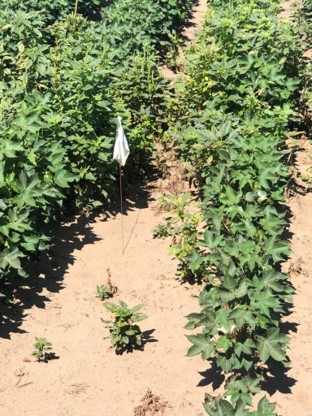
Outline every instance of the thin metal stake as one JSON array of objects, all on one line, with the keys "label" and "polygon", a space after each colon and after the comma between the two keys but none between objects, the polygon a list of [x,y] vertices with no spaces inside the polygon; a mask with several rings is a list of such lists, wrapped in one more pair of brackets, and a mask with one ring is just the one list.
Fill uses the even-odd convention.
[{"label": "thin metal stake", "polygon": [[120,164],[119,163],[119,167],[120,185],[120,204],[121,220],[122,238],[122,256],[124,253],[124,237],[123,220],[123,202],[122,185],[122,169]]},{"label": "thin metal stake", "polygon": [[75,2],[74,15],[74,19],[75,21],[77,16],[78,10],[78,4],[79,0],[76,0]]}]

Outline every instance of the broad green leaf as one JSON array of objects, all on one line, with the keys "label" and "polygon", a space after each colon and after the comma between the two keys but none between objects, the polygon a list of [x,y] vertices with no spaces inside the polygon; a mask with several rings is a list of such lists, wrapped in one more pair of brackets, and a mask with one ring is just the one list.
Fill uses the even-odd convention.
[{"label": "broad green leaf", "polygon": [[264,363],[268,361],[269,358],[272,358],[277,361],[286,363],[287,359],[285,352],[285,349],[288,341],[288,337],[284,334],[280,334],[279,328],[270,328],[267,332],[265,337],[259,337],[257,344],[259,351],[259,355],[261,359]]},{"label": "broad green leaf", "polygon": [[104,305],[103,306],[108,310],[113,313],[117,310],[118,306],[119,305],[112,304],[114,303],[106,302],[102,304]]},{"label": "broad green leaf", "polygon": [[139,304],[137,305],[132,308],[131,307],[131,312],[133,313],[137,312],[144,307],[144,304]]},{"label": "broad green leaf", "polygon": [[270,403],[266,397],[265,396],[259,401],[257,410],[262,414],[269,416],[275,416],[275,413],[272,412],[275,410],[275,403]]},{"label": "broad green leaf", "polygon": [[191,255],[187,257],[188,263],[189,261],[188,266],[190,270],[194,271],[198,270],[201,266],[203,262],[203,257],[199,255],[199,253],[195,250],[193,250]]},{"label": "broad green leaf", "polygon": [[225,336],[220,336],[217,341],[216,344],[216,348],[221,349],[224,351],[226,351],[232,346],[232,342]]},{"label": "broad green leaf", "polygon": [[231,403],[226,400],[223,400],[221,399],[218,404],[217,407],[220,415],[225,416],[235,416],[235,410],[231,404]]},{"label": "broad green leaf", "polygon": [[21,267],[21,265],[20,258],[25,256],[17,249],[19,248],[15,248],[10,252],[9,253],[4,255],[4,258],[9,265],[13,268],[16,269],[20,269]]},{"label": "broad green leaf", "polygon": [[60,170],[56,172],[55,173],[54,178],[54,182],[59,186],[62,188],[66,188],[68,187],[70,182],[72,182],[77,179],[77,176],[71,173],[64,170]]}]

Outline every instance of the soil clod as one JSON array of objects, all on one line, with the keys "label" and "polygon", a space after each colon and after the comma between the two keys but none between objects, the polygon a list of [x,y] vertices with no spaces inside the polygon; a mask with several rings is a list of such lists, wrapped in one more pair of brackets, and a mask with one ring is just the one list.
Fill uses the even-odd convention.
[{"label": "soil clod", "polygon": [[138,406],[134,409],[134,416],[153,416],[164,415],[164,412],[167,407],[170,407],[167,402],[162,400],[159,396],[154,395],[150,389],[148,389],[146,393],[141,400],[142,404]]}]

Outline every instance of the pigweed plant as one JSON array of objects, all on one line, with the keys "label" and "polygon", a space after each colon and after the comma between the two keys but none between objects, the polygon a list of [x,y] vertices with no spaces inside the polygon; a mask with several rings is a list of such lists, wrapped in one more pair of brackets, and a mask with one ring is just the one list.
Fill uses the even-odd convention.
[{"label": "pigweed plant", "polygon": [[143,345],[142,333],[140,328],[136,323],[141,321],[147,318],[147,316],[139,311],[143,308],[144,304],[137,305],[132,308],[128,307],[128,305],[122,301],[118,305],[108,302],[104,303],[104,307],[112,313],[112,320],[105,320],[101,319],[110,332],[110,337],[112,346],[118,354],[124,351],[131,351],[134,349],[142,349]]},{"label": "pigweed plant", "polygon": [[51,353],[49,352],[52,348],[52,344],[45,338],[43,338],[35,337],[36,343],[34,344],[35,350],[32,354],[37,360],[38,362],[43,361],[47,361]]},{"label": "pigweed plant", "polygon": [[192,277],[193,273],[189,267],[189,263],[188,259],[198,247],[198,242],[197,238],[201,223],[203,219],[201,214],[198,209],[195,202],[191,198],[191,194],[187,193],[179,196],[173,195],[165,195],[160,198],[160,205],[169,215],[165,217],[163,222],[157,225],[153,230],[153,236],[161,238],[170,237],[172,238],[172,242],[170,246],[169,253],[179,259],[178,277],[182,280],[186,280]]},{"label": "pigweed plant", "polygon": [[111,272],[109,268],[107,270],[108,277],[107,282],[107,284],[103,284],[99,285],[96,286],[96,292],[98,297],[103,301],[111,297],[113,297],[113,295],[117,293],[118,289],[117,286],[113,285],[113,284],[111,280]]},{"label": "pigweed plant", "polygon": [[103,301],[113,296],[113,292],[108,286],[108,285],[103,284],[101,285],[97,285],[96,288],[96,292],[98,297]]}]

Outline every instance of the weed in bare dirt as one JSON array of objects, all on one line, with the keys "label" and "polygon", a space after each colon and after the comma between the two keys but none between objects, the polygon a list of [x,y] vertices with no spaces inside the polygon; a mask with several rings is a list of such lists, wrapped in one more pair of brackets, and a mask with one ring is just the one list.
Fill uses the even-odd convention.
[{"label": "weed in bare dirt", "polygon": [[111,279],[111,272],[109,268],[107,270],[108,277],[107,282],[107,284],[97,285],[96,289],[97,295],[103,302],[106,299],[111,297],[118,292],[118,287],[113,285]]},{"label": "weed in bare dirt", "polygon": [[165,409],[169,407],[168,402],[164,401],[158,396],[154,395],[150,389],[149,388],[141,400],[142,404],[134,408],[134,416],[153,416],[164,415]]}]

